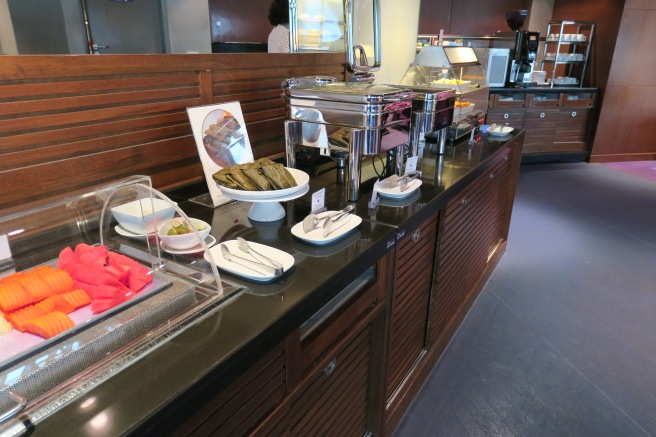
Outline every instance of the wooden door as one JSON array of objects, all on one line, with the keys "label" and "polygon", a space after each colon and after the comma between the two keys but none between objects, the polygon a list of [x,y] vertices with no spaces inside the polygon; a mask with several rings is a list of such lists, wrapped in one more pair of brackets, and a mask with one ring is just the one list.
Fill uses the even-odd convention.
[{"label": "wooden door", "polygon": [[271,0],[250,0],[246,2],[239,0],[210,0],[209,4],[211,20],[211,24],[212,42],[245,42],[266,43],[268,40],[268,36],[273,27],[268,20],[268,14]]},{"label": "wooden door", "polygon": [[395,263],[393,295],[391,301],[388,352],[387,379],[387,392],[389,398],[402,384],[404,379],[412,370],[415,363],[425,349],[428,310],[435,253],[437,230],[437,213],[428,220],[400,240],[397,244]]}]

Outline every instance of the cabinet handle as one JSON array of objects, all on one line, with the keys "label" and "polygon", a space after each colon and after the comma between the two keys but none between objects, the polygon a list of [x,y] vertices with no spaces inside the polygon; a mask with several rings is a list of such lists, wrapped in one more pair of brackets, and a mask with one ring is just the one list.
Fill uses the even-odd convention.
[{"label": "cabinet handle", "polygon": [[575,111],[574,110],[571,114],[572,117],[576,117],[577,116],[577,112]]},{"label": "cabinet handle", "polygon": [[412,238],[413,242],[416,243],[419,241],[421,234],[419,229],[418,229],[414,231]]},{"label": "cabinet handle", "polygon": [[326,376],[330,376],[334,371],[336,367],[336,359],[334,359],[324,368],[323,372]]},{"label": "cabinet handle", "polygon": [[545,118],[546,114],[543,112],[541,113],[540,114],[540,118]]},{"label": "cabinet handle", "polygon": [[464,196],[461,201],[461,204],[462,206],[466,206],[468,202],[467,196]]},{"label": "cabinet handle", "polygon": [[504,119],[509,119],[510,117],[511,116],[507,113],[506,112],[503,116]]}]

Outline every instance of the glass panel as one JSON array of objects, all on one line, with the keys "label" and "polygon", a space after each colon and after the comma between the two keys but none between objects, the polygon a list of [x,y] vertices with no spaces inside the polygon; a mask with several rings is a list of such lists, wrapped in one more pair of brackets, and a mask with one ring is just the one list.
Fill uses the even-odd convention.
[{"label": "glass panel", "polygon": [[296,23],[297,35],[291,39],[296,42],[297,46],[294,51],[344,51],[344,7],[342,2],[337,0],[298,0],[296,10],[292,12],[291,16],[296,18]]}]

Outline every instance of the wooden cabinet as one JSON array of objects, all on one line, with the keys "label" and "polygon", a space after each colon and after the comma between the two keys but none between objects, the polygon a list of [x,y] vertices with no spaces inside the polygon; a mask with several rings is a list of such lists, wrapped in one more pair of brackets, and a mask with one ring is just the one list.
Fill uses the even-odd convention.
[{"label": "wooden cabinet", "polygon": [[398,240],[395,255],[395,263],[393,285],[393,292],[389,300],[390,310],[387,369],[388,409],[394,407],[395,392],[400,389],[404,381],[424,351],[426,343],[427,311],[429,303],[434,262],[437,233],[437,214],[434,214],[419,227],[408,232]]},{"label": "wooden cabinet", "polygon": [[588,135],[592,109],[575,107],[570,107],[566,108],[561,108],[558,115],[558,120],[555,138],[555,145],[559,150],[578,151],[585,151],[587,147],[586,139]]},{"label": "wooden cabinet", "polygon": [[526,137],[524,145],[524,153],[541,152],[549,152],[554,151],[554,144],[559,118],[559,108],[531,108],[526,110],[525,116],[524,127],[526,130]]},{"label": "wooden cabinet", "polygon": [[332,435],[363,435],[369,432],[382,435],[384,403],[383,364],[385,348],[381,339],[385,337],[386,321],[385,305],[386,301],[389,254],[379,262],[374,275],[368,280],[371,269],[344,291],[346,295],[336,296],[337,302],[328,303],[329,313],[320,312],[317,317],[291,334],[286,343],[288,358],[286,365],[289,393],[267,420],[254,431],[255,435],[275,436],[286,435],[323,435],[329,430]]},{"label": "wooden cabinet", "polygon": [[443,210],[441,222],[437,256],[437,263],[432,292],[429,325],[429,341],[434,345],[439,341],[451,336],[449,328],[457,325],[456,320],[463,316],[462,311],[464,305],[481,284],[481,279],[488,270],[488,264],[507,237],[507,231],[514,194],[514,174],[516,157],[511,148],[506,148],[493,167],[479,177],[459,195],[451,199]]},{"label": "wooden cabinet", "polygon": [[[483,173],[452,196],[436,217],[429,219],[420,227],[424,245],[404,240],[397,244],[397,265],[394,286],[391,299],[387,369],[387,404],[385,434],[390,436],[418,391],[484,285],[503,252],[507,238],[524,137],[522,132],[494,156]],[[398,265],[399,260],[409,259],[415,272],[421,268],[426,275],[413,286],[414,293],[403,290],[402,273],[406,264]],[[429,235],[425,235],[423,229],[437,226],[438,232],[435,240]],[[432,269],[422,263],[426,258],[435,260]],[[431,270],[430,285],[424,282]],[[429,290],[429,302],[425,299],[424,290]],[[419,350],[422,340],[424,349]],[[429,307],[419,308],[427,303]]]},{"label": "wooden cabinet", "polygon": [[503,124],[508,123],[508,125],[520,129],[524,127],[525,115],[525,109],[520,109],[499,108],[495,109],[489,109],[487,117],[487,124]]},{"label": "wooden cabinet", "polygon": [[177,431],[179,435],[235,435],[282,436],[313,435],[391,435],[488,278],[505,247],[525,133],[521,133],[486,161],[479,175],[450,194],[446,204],[438,207],[418,226],[398,229],[395,248],[289,335],[287,339],[226,388],[220,391]]},{"label": "wooden cabinet", "polygon": [[548,89],[514,90],[510,89],[494,90],[490,95],[487,124],[500,123],[527,130],[523,153],[525,157],[553,156],[555,157],[575,153],[586,159],[590,144],[590,126],[593,120],[597,96],[597,90],[585,89],[574,91],[570,90],[559,92],[550,88]]},{"label": "wooden cabinet", "polygon": [[220,390],[207,400],[203,406],[194,414],[173,431],[167,430],[170,435],[179,436],[237,435],[244,435],[249,433],[257,427],[278,405],[284,398],[286,394],[286,352],[283,344],[280,344],[230,384],[227,388]]}]

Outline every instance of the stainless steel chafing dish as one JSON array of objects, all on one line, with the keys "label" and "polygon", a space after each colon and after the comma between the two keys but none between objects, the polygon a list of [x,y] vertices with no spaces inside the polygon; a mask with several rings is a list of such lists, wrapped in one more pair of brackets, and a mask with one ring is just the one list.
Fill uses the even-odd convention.
[{"label": "stainless steel chafing dish", "polygon": [[330,149],[331,155],[348,162],[347,173],[347,193],[349,201],[355,201],[359,198],[360,170],[363,157],[390,151],[406,144],[410,137],[410,118],[413,93],[410,89],[377,84],[336,82],[332,83],[289,86],[284,81],[283,86],[286,105],[286,117],[285,126],[287,163],[291,168],[296,166],[295,154],[297,147],[310,146]]},{"label": "stainless steel chafing dish", "polygon": [[[427,87],[413,86],[409,88],[414,92],[414,97],[412,101],[411,132],[409,147],[409,156],[420,156],[420,144],[425,138],[426,134],[434,133],[438,136],[439,149],[439,153],[443,153],[446,139],[446,130],[452,123],[453,119],[456,94],[455,90],[449,89],[439,89]],[[403,162],[399,159],[398,164]]]}]

